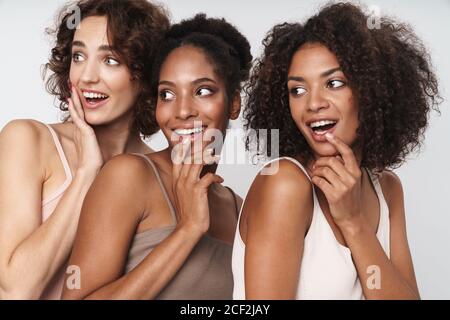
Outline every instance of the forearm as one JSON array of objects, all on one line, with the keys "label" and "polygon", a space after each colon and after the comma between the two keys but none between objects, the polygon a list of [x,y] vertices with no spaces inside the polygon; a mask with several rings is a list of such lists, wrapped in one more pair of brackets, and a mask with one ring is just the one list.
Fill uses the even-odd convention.
[{"label": "forearm", "polygon": [[172,234],[162,242],[134,269],[117,280],[104,286],[89,295],[84,299],[136,299],[145,300],[154,299],[171,280],[182,266],[202,236],[202,232],[193,231],[190,229],[181,227],[174,230]]},{"label": "forearm", "polygon": [[95,176],[91,174],[80,173],[76,175],[70,186],[68,187],[51,216],[42,224],[14,250],[5,269],[6,289],[3,294],[7,297],[23,299],[35,299],[39,298],[46,286],[53,276],[65,261],[70,253],[76,232],[79,216],[84,198]]},{"label": "forearm", "polygon": [[421,299],[416,291],[409,286],[407,282],[387,256],[383,249],[374,232],[369,228],[368,223],[361,218],[352,223],[340,228],[351,251],[353,260],[355,264],[365,297],[368,299]]}]

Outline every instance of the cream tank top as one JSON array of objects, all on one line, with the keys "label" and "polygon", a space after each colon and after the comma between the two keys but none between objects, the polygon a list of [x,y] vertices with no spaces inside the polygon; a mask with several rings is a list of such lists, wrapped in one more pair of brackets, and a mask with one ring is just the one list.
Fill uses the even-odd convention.
[{"label": "cream tank top", "polygon": [[[340,244],[334,234],[320,207],[314,188],[313,189],[313,198],[314,204],[312,221],[304,241],[304,247],[296,296],[296,300],[360,300],[365,299],[356,268],[353,262],[350,249]],[[234,241],[232,260],[232,269],[234,282],[233,299],[240,300],[245,300],[245,276],[244,272],[245,250],[245,245],[240,235],[239,224],[243,206],[242,205]],[[380,210],[379,224],[376,236],[388,257],[390,256],[390,234],[389,211],[377,176],[368,172],[378,198]],[[283,159],[289,160],[295,164],[310,178],[304,167],[295,159],[288,157],[282,157],[270,161],[266,164]]]}]

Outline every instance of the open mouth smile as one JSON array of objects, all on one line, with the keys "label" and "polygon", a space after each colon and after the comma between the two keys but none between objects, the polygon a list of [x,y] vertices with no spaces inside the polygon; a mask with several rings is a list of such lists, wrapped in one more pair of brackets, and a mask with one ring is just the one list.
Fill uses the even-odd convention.
[{"label": "open mouth smile", "polygon": [[311,122],[307,124],[311,131],[314,140],[318,142],[326,142],[325,134],[333,132],[338,122],[339,121],[328,119],[324,120],[322,120]]},{"label": "open mouth smile", "polygon": [[203,133],[206,128],[206,126],[202,126],[200,127],[186,128],[182,128],[174,129],[175,134],[179,137],[180,142],[184,140],[189,139],[190,141],[194,141],[201,137]]},{"label": "open mouth smile", "polygon": [[94,109],[99,107],[103,105],[108,101],[109,97],[109,96],[103,93],[97,91],[89,90],[82,90],[82,94],[85,102],[85,107],[89,109]]}]

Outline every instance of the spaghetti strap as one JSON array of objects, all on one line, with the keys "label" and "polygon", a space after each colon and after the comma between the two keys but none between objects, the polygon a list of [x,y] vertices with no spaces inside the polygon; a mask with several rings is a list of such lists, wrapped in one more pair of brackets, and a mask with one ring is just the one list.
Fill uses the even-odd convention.
[{"label": "spaghetti strap", "polygon": [[[54,201],[59,198],[64,191],[65,191],[72,181],[73,177],[66,157],[61,144],[56,133],[53,128],[49,124],[45,124],[51,134],[61,162],[63,166],[66,177],[65,182],[52,194],[48,197],[42,200],[42,205],[44,209],[48,207]],[[49,214],[43,214],[43,222],[48,218]]]},{"label": "spaghetti strap", "polygon": [[235,206],[235,210],[237,219],[239,219],[239,209],[238,207],[236,194],[234,192],[230,187],[226,186],[225,186],[231,193],[233,197]]},{"label": "spaghetti strap", "polygon": [[302,164],[297,160],[291,157],[282,157],[277,159],[275,160],[278,160],[285,159],[290,161],[296,164],[304,173],[308,178],[310,180],[312,179]]},{"label": "spaghetti strap", "polygon": [[143,154],[134,153],[132,154],[144,158],[153,170],[166,200],[175,225],[177,224],[177,219],[175,210],[171,202],[166,189],[163,183],[159,173],[155,165],[151,160],[150,158]]},{"label": "spaghetti strap", "polygon": [[49,125],[45,124],[49,130],[51,134],[53,139],[60,158],[63,165],[66,176],[68,180],[72,180],[72,174],[66,157],[59,139],[56,133],[53,128]]}]

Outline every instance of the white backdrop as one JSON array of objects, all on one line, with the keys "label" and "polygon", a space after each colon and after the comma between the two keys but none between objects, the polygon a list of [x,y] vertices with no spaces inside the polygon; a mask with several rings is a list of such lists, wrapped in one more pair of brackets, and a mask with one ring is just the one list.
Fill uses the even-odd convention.
[{"label": "white backdrop", "polygon": [[[405,196],[409,240],[421,294],[423,299],[450,299],[450,184],[450,171],[448,167],[450,160],[450,119],[449,104],[446,100],[441,107],[442,116],[432,115],[423,150],[418,156],[411,156],[409,161],[396,171],[402,180]],[[52,97],[45,92],[40,73],[41,66],[49,56],[51,40],[44,33],[45,28],[53,25],[55,13],[64,4],[65,0],[0,0],[0,128],[14,118],[32,118],[47,122],[57,122],[60,115]],[[253,0],[249,1],[235,0],[222,1],[200,0],[168,0],[163,2],[170,11],[174,22],[187,18],[198,12],[204,12],[211,16],[224,17],[239,27],[251,43],[254,56],[258,55],[261,49],[261,41],[267,31],[276,23],[287,21],[302,21],[316,11],[324,2],[305,0],[261,1]],[[410,23],[429,48],[439,79],[444,99],[448,96],[450,84],[450,46],[448,34],[450,27],[450,0],[408,1],[366,0],[360,2],[368,6],[377,5],[383,14],[392,15]],[[243,197],[246,193],[256,172],[256,167],[249,165],[222,165],[218,171],[225,179],[225,184],[230,186]],[[155,150],[165,147],[164,137],[158,134],[148,142]],[[239,119],[232,124],[232,128],[240,128],[242,124]]]}]

